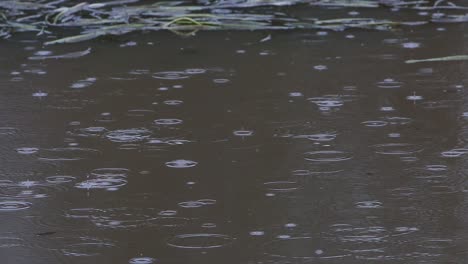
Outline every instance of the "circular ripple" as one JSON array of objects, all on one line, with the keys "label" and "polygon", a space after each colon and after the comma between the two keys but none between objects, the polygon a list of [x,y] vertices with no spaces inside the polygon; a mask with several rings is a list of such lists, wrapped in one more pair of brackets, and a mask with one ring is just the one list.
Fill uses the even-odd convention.
[{"label": "circular ripple", "polygon": [[286,192],[295,190],[299,189],[297,182],[287,181],[275,181],[273,182],[268,182],[264,183],[264,185],[268,190],[273,191]]},{"label": "circular ripple", "polygon": [[28,202],[20,201],[3,201],[1,202],[0,203],[0,212],[2,212],[15,211],[29,209],[32,204]]},{"label": "circular ripple", "polygon": [[335,162],[348,160],[352,158],[352,156],[348,153],[341,151],[335,151],[332,150],[328,151],[316,151],[306,152],[305,155],[305,159],[309,161],[322,162]]},{"label": "circular ripple", "polygon": [[63,249],[61,250],[63,254],[67,256],[82,257],[96,256],[101,255],[103,251],[108,251],[115,247],[113,243],[97,241],[95,242],[85,242],[81,243],[71,244],[67,246]]},{"label": "circular ripple", "polygon": [[127,111],[127,116],[132,117],[144,117],[153,116],[156,112],[152,110],[142,109],[132,109]]},{"label": "circular ripple", "polygon": [[152,77],[156,79],[173,80],[177,80],[186,79],[190,77],[190,76],[187,72],[177,71],[167,71],[163,72],[158,72],[153,74]]},{"label": "circular ripple", "polygon": [[400,88],[402,85],[402,83],[391,78],[387,78],[382,81],[377,83],[377,86],[380,88],[391,88],[389,89],[396,88]]},{"label": "circular ripple", "polygon": [[468,149],[462,148],[456,148],[458,149],[454,149],[446,151],[445,151],[441,153],[442,157],[452,158],[456,158],[461,156],[467,153],[468,153]]},{"label": "circular ripple", "polygon": [[199,199],[201,200],[191,201],[186,201],[178,203],[179,206],[185,208],[198,208],[204,206],[216,204],[216,200],[208,199]]},{"label": "circular ripple", "polygon": [[389,124],[394,125],[405,125],[409,124],[413,122],[413,119],[405,117],[402,117],[394,116],[392,117],[387,117],[385,118]]},{"label": "circular ripple", "polygon": [[0,249],[8,248],[19,247],[24,246],[25,243],[24,243],[23,239],[16,237],[4,236],[0,236]]},{"label": "circular ripple", "polygon": [[320,134],[301,135],[294,136],[294,138],[303,138],[314,141],[323,142],[331,141],[335,139],[337,135],[335,134],[323,133],[318,133]]},{"label": "circular ripple", "polygon": [[170,239],[167,243],[170,246],[183,249],[208,249],[219,248],[227,246],[231,244],[235,241],[235,238],[222,234],[215,234],[201,233],[199,234],[186,234],[178,235]]},{"label": "circular ripple", "polygon": [[96,150],[97,149],[85,148],[70,147],[68,148],[60,148],[44,149],[40,150],[39,155],[39,160],[52,161],[72,161],[88,159],[94,158],[100,154],[100,151]]},{"label": "circular ripple", "polygon": [[108,178],[121,177],[125,178],[129,175],[130,171],[129,169],[123,168],[97,168],[99,169],[95,169],[89,173],[93,176],[100,178]]},{"label": "circular ripple", "polygon": [[186,68],[185,73],[190,74],[202,74],[206,72],[208,70],[204,69],[200,69],[195,68],[191,69],[187,69]]},{"label": "circular ripple", "polygon": [[24,147],[20,148],[17,148],[16,150],[18,154],[28,155],[33,154],[38,152],[39,150],[38,148],[28,147]]},{"label": "circular ripple", "polygon": [[272,257],[286,258],[291,259],[330,259],[343,258],[349,256],[349,254],[339,251],[341,250],[330,252],[327,249],[320,247],[323,246],[320,240],[314,239],[310,237],[292,237],[294,238],[285,237],[287,238],[275,240],[269,243],[264,246],[265,253]]},{"label": "circular ripple", "polygon": [[63,175],[65,176],[50,176],[46,178],[46,181],[49,183],[58,184],[62,183],[66,183],[74,181],[76,178],[72,176],[67,176]]},{"label": "circular ripple", "polygon": [[233,135],[235,136],[246,137],[251,136],[255,133],[253,131],[247,130],[235,130],[237,131],[233,131]]},{"label": "circular ripple", "polygon": [[0,127],[0,135],[13,135],[18,133],[18,129],[11,127]]},{"label": "circular ripple", "polygon": [[152,132],[148,130],[143,128],[144,129],[137,128],[133,128],[131,129],[115,130],[110,132],[105,135],[106,138],[113,142],[123,143],[136,142],[140,142],[144,140],[149,137],[150,137],[151,133]]},{"label": "circular ripple", "polygon": [[133,258],[129,260],[129,264],[151,264],[156,262],[156,259],[149,257],[136,257],[138,258]]},{"label": "circular ripple", "polygon": [[372,147],[377,154],[392,155],[406,155],[416,153],[422,151],[423,149],[422,147],[417,145],[406,143],[387,143],[385,144],[381,144],[373,145]]},{"label": "circular ripple", "polygon": [[180,100],[167,100],[163,102],[164,104],[172,106],[180,105],[184,102]]},{"label": "circular ripple", "polygon": [[197,208],[201,207],[205,205],[203,202],[197,201],[184,201],[186,202],[182,202],[178,203],[179,206],[185,208]]},{"label": "circular ripple", "polygon": [[311,102],[316,104],[317,106],[322,107],[329,108],[334,107],[338,107],[343,106],[344,102],[343,100],[337,97],[317,97],[313,98],[308,98],[307,100]]},{"label": "circular ripple", "polygon": [[365,121],[360,124],[362,124],[368,127],[382,127],[388,125],[388,122],[384,121],[380,121],[376,120],[377,121]]},{"label": "circular ripple", "polygon": [[73,136],[86,137],[99,137],[106,133],[107,131],[108,130],[104,127],[88,127],[86,128],[81,128],[75,131],[69,133]]},{"label": "circular ripple", "polygon": [[181,159],[180,160],[176,160],[170,161],[165,163],[166,166],[170,168],[189,168],[194,167],[199,163],[194,161],[189,160],[185,160]]},{"label": "circular ripple", "polygon": [[33,188],[22,186],[19,184],[16,186],[11,186],[6,188],[2,188],[1,190],[0,197],[14,199],[34,199],[45,198],[49,196],[46,191],[42,187],[38,190],[38,185],[32,186],[30,186],[35,188]]},{"label": "circular ripple", "polygon": [[179,119],[156,119],[158,120],[154,120],[154,124],[159,125],[177,125],[183,123],[183,121]]},{"label": "circular ripple", "polygon": [[447,171],[448,169],[449,168],[445,165],[426,165],[425,168],[426,170],[431,171],[438,171],[436,172],[443,171]]},{"label": "circular ripple", "polygon": [[81,189],[106,189],[113,190],[117,188],[121,187],[127,184],[127,181],[122,179],[102,178],[98,178],[100,179],[92,179],[81,182],[76,184],[75,187]]}]

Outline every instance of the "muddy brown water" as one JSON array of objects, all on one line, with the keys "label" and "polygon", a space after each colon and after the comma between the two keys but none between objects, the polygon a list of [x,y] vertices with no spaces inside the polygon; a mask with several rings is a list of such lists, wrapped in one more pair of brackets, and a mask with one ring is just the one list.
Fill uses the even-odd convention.
[{"label": "muddy brown water", "polygon": [[[7,264],[97,263],[466,263],[468,211],[466,188],[467,119],[468,113],[466,98],[467,67],[464,62],[404,64],[404,60],[466,54],[466,30],[462,24],[430,24],[391,32],[356,30],[340,32],[295,31],[286,32],[199,32],[196,37],[184,38],[165,32],[128,35],[112,40],[103,40],[71,45],[42,47],[42,41],[31,35],[19,35],[1,44],[0,95],[0,219],[0,260]],[[31,56],[63,53],[88,49],[92,54],[76,59],[29,60]]]}]

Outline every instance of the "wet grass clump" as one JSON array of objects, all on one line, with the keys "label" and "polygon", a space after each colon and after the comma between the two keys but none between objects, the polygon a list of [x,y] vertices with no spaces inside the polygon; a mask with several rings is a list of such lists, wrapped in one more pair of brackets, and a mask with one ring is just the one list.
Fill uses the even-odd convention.
[{"label": "wet grass clump", "polygon": [[[468,8],[444,0],[430,1],[360,0],[225,0],[158,1],[152,2],[138,0],[119,0],[95,3],[79,2],[68,0],[44,1],[33,1],[8,0],[0,2],[0,37],[9,38],[14,34],[20,32],[35,32],[38,36],[50,34],[55,36],[60,29],[76,29],[74,30],[63,30],[59,32],[72,32],[81,31],[78,35],[63,36],[54,40],[45,42],[46,45],[82,42],[108,35],[120,35],[135,31],[168,30],[180,35],[192,35],[200,30],[276,30],[309,29],[342,31],[351,28],[357,28],[375,30],[391,30],[403,25],[416,25],[433,22],[441,23],[454,22],[468,22],[468,14],[445,14],[454,10],[459,13]],[[391,8],[396,10],[403,9],[435,11],[429,19],[415,22],[406,22],[383,19],[360,17],[351,17],[328,19],[324,20],[311,17],[299,18],[278,11],[277,8],[296,5],[311,6],[319,8]],[[268,11],[261,9],[267,7]]]}]

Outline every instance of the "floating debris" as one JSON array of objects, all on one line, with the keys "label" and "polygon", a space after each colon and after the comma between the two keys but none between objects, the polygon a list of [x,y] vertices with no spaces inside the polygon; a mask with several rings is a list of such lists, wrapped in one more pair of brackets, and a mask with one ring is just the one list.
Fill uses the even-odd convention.
[{"label": "floating debris", "polygon": [[433,58],[425,59],[413,60],[409,60],[405,61],[405,63],[410,64],[414,63],[427,62],[433,62],[452,61],[463,61],[468,60],[468,55],[455,55],[457,56],[452,56]]},{"label": "floating debris", "polygon": [[[468,22],[468,15],[446,14],[428,16],[421,21],[394,21],[386,19],[368,18],[359,18],[357,8],[375,8],[384,7],[402,9],[412,9],[421,12],[430,13],[426,10],[464,10],[468,7],[460,6],[453,4],[432,4],[428,1],[360,0],[351,1],[347,0],[281,0],[214,1],[201,5],[196,5],[189,1],[156,1],[152,4],[137,4],[139,0],[123,0],[100,3],[91,3],[81,2],[67,7],[64,1],[47,1],[31,2],[11,0],[0,1],[0,38],[8,38],[16,32],[35,32],[39,35],[54,35],[57,39],[45,42],[45,45],[73,43],[88,41],[103,36],[110,36],[121,35],[136,31],[151,31],[168,30],[180,35],[189,36],[200,30],[275,30],[308,29],[340,31],[351,28],[358,28],[372,30],[392,30],[400,26],[413,26],[427,23]],[[300,4],[327,8],[331,7],[352,8],[348,13],[349,17],[320,20],[316,18],[304,17],[292,17],[280,12],[276,12],[275,7],[295,6]],[[53,56],[34,56],[30,59],[74,58],[87,55],[89,50],[82,52]],[[82,31],[77,35],[60,37],[58,32],[60,28],[73,28]],[[272,7],[265,13],[259,14],[254,12],[254,7]],[[269,41],[272,35],[268,35],[259,42]]]},{"label": "floating debris", "polygon": [[73,52],[60,55],[44,55],[38,54],[38,56],[32,56],[27,59],[33,60],[37,60],[54,59],[70,59],[82,57],[87,55],[91,53],[91,48],[88,48],[88,49],[81,51]]}]

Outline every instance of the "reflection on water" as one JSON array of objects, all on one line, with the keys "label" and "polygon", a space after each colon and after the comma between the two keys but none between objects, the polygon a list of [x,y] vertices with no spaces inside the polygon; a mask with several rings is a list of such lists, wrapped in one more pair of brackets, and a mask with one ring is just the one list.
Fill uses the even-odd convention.
[{"label": "reflection on water", "polygon": [[[25,35],[4,42],[0,72],[1,94],[0,154],[2,178],[0,182],[0,256],[9,263],[384,263],[466,263],[468,212],[466,200],[467,108],[464,99],[467,76],[464,62],[439,62],[404,64],[404,60],[435,57],[466,53],[464,27],[460,24],[435,25],[430,24],[388,32],[357,30],[342,32],[303,31],[285,32],[204,32],[193,38],[181,38],[165,32],[127,36],[117,40],[105,40],[76,45],[55,46],[45,50],[33,36]],[[64,61],[48,57],[87,49],[92,46],[88,55]],[[361,12],[336,8],[333,12],[356,16]]]}]

